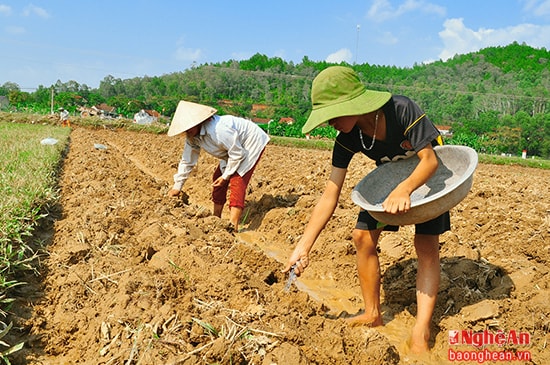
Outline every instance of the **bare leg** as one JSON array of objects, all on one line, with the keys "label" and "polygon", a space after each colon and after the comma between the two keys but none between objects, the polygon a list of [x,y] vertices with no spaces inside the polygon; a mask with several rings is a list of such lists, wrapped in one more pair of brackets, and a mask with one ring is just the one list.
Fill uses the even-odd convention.
[{"label": "bare leg", "polygon": [[416,234],[414,241],[415,247],[418,259],[418,266],[416,284],[417,308],[417,313],[416,322],[412,331],[410,347],[412,353],[421,353],[429,350],[428,343],[430,335],[430,325],[436,301],[440,280],[439,235],[424,235]]},{"label": "bare leg", "polygon": [[214,208],[213,215],[218,217],[221,218],[222,213],[224,205],[222,204],[218,204],[214,203]]},{"label": "bare leg", "polygon": [[[217,217],[221,218],[223,210],[225,203],[225,199],[227,192],[227,185],[228,187],[227,181],[221,180],[220,185],[212,186],[212,201],[214,202],[213,215]],[[219,164],[213,174],[212,180],[214,184],[222,175],[222,173]],[[217,201],[223,201],[222,204],[215,202]]]},{"label": "bare leg", "polygon": [[381,276],[378,255],[376,249],[381,230],[369,231],[355,229],[352,234],[357,253],[356,252],[358,276],[365,307],[364,313],[351,318],[347,321],[353,325],[369,325],[373,327],[383,325],[382,316],[380,306],[380,280]]},{"label": "bare leg", "polygon": [[230,223],[234,226],[235,232],[238,232],[238,226],[243,209],[238,207],[230,207]]}]

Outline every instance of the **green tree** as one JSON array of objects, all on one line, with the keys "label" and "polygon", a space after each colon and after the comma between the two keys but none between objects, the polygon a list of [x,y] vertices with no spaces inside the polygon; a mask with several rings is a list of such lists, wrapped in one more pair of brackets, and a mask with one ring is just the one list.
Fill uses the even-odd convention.
[{"label": "green tree", "polygon": [[12,91],[20,91],[20,88],[18,84],[11,82],[6,82],[1,86],[0,87],[0,95],[3,96],[8,96],[8,94]]},{"label": "green tree", "polygon": [[19,107],[23,106],[28,102],[32,100],[31,96],[28,92],[24,92],[16,90],[10,90],[8,94],[8,99],[10,103],[10,104],[19,106]]},{"label": "green tree", "polygon": [[521,129],[516,127],[516,128],[506,126],[502,126],[493,132],[487,134],[487,139],[484,141],[483,146],[485,150],[491,153],[503,153],[517,155],[520,150],[519,148],[521,139]]},{"label": "green tree", "polygon": [[62,107],[72,112],[75,112],[76,108],[80,105],[82,105],[82,97],[74,92],[66,91],[57,93],[54,97],[55,108]]}]

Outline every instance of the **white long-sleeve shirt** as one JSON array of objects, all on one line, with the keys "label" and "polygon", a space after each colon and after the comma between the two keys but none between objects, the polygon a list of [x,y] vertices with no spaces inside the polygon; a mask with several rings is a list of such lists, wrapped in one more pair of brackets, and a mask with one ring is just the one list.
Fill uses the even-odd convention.
[{"label": "white long-sleeve shirt", "polygon": [[60,120],[62,121],[66,121],[68,119],[70,112],[66,110],[62,110],[60,113]]},{"label": "white long-sleeve shirt", "polygon": [[203,123],[197,136],[193,138],[187,138],[177,172],[174,176],[173,190],[181,190],[191,171],[198,161],[201,149],[219,159],[223,178],[227,180],[232,174],[237,173],[241,176],[245,174],[255,165],[263,150],[269,141],[269,136],[258,126],[249,120],[229,115],[215,115],[210,119]]}]

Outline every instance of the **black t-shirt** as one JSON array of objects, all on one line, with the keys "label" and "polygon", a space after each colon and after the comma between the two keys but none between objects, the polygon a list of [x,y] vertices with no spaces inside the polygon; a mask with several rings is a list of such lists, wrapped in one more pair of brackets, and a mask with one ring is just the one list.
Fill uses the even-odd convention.
[{"label": "black t-shirt", "polygon": [[[434,146],[441,144],[441,138],[438,130],[416,103],[404,96],[393,95],[387,103],[382,107],[386,121],[386,137],[384,141],[376,140],[372,149],[367,151],[362,146],[359,134],[359,127],[355,126],[349,133],[339,133],[335,141],[332,158],[332,166],[340,168],[347,168],[354,154],[360,152],[376,161],[376,165],[392,161],[409,158],[430,143]],[[364,142],[366,146],[370,146],[372,140],[364,135]]]}]

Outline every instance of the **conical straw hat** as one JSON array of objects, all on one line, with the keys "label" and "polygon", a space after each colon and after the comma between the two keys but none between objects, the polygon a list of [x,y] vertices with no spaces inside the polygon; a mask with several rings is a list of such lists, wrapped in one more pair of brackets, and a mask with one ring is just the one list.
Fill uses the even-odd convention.
[{"label": "conical straw hat", "polygon": [[214,108],[200,104],[181,100],[179,103],[174,115],[170,126],[167,135],[171,137],[183,133],[211,117],[213,115],[218,111]]}]

